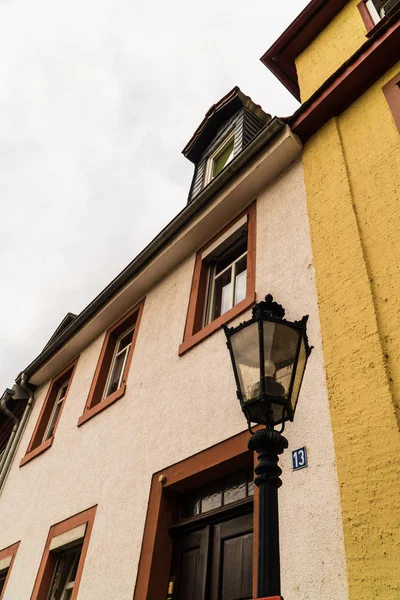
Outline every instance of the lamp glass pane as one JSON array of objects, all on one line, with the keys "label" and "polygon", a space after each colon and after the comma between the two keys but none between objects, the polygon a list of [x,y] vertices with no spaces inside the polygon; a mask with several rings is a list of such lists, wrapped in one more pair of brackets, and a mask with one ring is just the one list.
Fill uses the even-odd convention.
[{"label": "lamp glass pane", "polygon": [[277,323],[264,321],[263,325],[264,329],[264,349],[265,391],[266,395],[284,400],[288,400],[294,365],[297,351],[299,332],[293,328],[283,323]]},{"label": "lamp glass pane", "polygon": [[307,354],[305,346],[304,337],[301,342],[298,361],[297,366],[293,387],[291,400],[292,408],[293,412],[294,412],[301,385],[304,372],[307,360]]},{"label": "lamp glass pane", "polygon": [[250,400],[254,397],[254,391],[257,385],[259,386],[260,372],[259,338],[258,327],[258,322],[254,322],[235,333],[231,337],[231,342],[242,395],[243,402]]}]

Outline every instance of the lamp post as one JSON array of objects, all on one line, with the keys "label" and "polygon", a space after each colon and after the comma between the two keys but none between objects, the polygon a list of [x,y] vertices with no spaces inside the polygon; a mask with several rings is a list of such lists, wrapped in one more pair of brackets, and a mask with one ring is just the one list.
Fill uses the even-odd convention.
[{"label": "lamp post", "polygon": [[[267,295],[265,301],[257,303],[253,308],[252,318],[236,327],[231,328],[224,326],[237,387],[237,395],[248,423],[249,430],[252,435],[248,443],[249,449],[258,453],[258,463],[255,469],[255,483],[259,488],[259,514],[258,597],[277,596],[281,594],[280,577],[278,503],[278,489],[282,483],[279,477],[282,472],[278,464],[279,456],[289,446],[286,438],[281,435],[287,420],[293,421],[301,385],[308,357],[312,349],[309,345],[306,330],[308,316],[303,317],[300,321],[290,322],[284,319],[285,309],[275,301],[271,295]],[[265,429],[259,429],[254,433],[251,428],[252,423],[265,425]],[[280,432],[273,428],[281,423]]]}]

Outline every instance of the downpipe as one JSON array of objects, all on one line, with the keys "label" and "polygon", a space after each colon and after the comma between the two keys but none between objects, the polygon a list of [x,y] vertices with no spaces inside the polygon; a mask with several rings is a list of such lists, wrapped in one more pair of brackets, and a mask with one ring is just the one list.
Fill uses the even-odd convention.
[{"label": "downpipe", "polygon": [[23,414],[19,422],[17,418],[6,408],[6,414],[10,413],[15,423],[13,429],[9,442],[0,465],[0,495],[2,490],[4,482],[6,478],[19,443],[27,422],[34,402],[34,393],[28,386],[25,373],[23,373],[19,383],[14,386],[12,391],[15,392],[10,396],[9,394],[6,400],[7,400],[14,395],[19,386],[28,397],[28,401]]},{"label": "downpipe", "polygon": [[2,472],[4,463],[8,454],[14,438],[18,429],[19,421],[17,417],[9,410],[7,406],[7,402],[11,399],[14,394],[14,391],[7,388],[3,394],[0,401],[0,410],[10,419],[14,422],[13,428],[8,441],[2,457],[0,461],[0,475]]}]

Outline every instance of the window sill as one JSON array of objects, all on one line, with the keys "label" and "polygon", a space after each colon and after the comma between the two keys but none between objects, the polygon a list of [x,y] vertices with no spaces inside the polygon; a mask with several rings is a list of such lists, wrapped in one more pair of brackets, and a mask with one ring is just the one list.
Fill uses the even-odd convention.
[{"label": "window sill", "polygon": [[86,409],[79,419],[77,425],[78,427],[102,411],[122,397],[125,393],[126,389],[126,384],[123,384],[121,387],[99,403],[90,408]]},{"label": "window sill", "polygon": [[178,354],[180,356],[193,347],[218,330],[225,324],[232,320],[250,307],[255,303],[256,297],[254,293],[243,300],[231,309],[209,324],[191,336],[186,338],[179,347]]},{"label": "window sill", "polygon": [[36,457],[44,452],[53,445],[54,436],[51,436],[51,437],[41,444],[32,450],[26,453],[26,454],[22,459],[19,466],[21,467]]}]

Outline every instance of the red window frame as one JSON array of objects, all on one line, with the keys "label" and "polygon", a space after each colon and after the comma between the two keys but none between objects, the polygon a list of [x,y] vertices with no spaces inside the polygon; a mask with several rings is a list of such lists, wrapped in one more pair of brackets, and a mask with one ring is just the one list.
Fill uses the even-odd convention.
[{"label": "red window frame", "polygon": [[[78,421],[78,427],[106,408],[124,396],[126,389],[126,383],[134,351],[145,300],[144,299],[107,330],[87,400],[84,411]],[[129,352],[123,373],[121,386],[106,398],[102,398],[112,363],[118,338],[122,333],[133,326],[135,328]]]},{"label": "red window frame", "polygon": [[[79,357],[78,357],[54,377],[51,381],[37,422],[25,455],[21,461],[20,466],[22,466],[52,446],[54,439],[56,430],[61,417],[62,412],[66,402]],[[67,381],[69,381],[67,390],[62,403],[61,408],[54,426],[53,434],[47,440],[42,441],[48,424],[51,417],[52,412],[60,387]]]},{"label": "red window frame", "polygon": [[5,582],[2,592],[0,594],[0,600],[3,599],[8,582],[15,558],[18,549],[21,542],[18,542],[1,550],[0,551],[0,560],[7,558],[12,557],[10,564],[8,568],[7,576]]},{"label": "red window frame", "polygon": [[54,525],[50,529],[46,542],[31,598],[31,600],[46,600],[51,587],[55,567],[57,562],[57,552],[49,550],[53,538],[69,531],[74,528],[86,523],[86,529],[83,541],[82,549],[71,600],[76,600],[82,575],[95,517],[97,506],[94,506]]},{"label": "red window frame", "polygon": [[[249,207],[242,212],[197,252],[196,257],[188,308],[183,340],[178,352],[181,355],[218,330],[225,324],[249,308],[255,301],[256,245],[256,200]],[[246,297],[226,312],[205,326],[202,326],[202,322],[208,287],[208,274],[209,268],[202,258],[204,251],[215,242],[238,221],[247,215],[248,234],[247,265]]]}]

